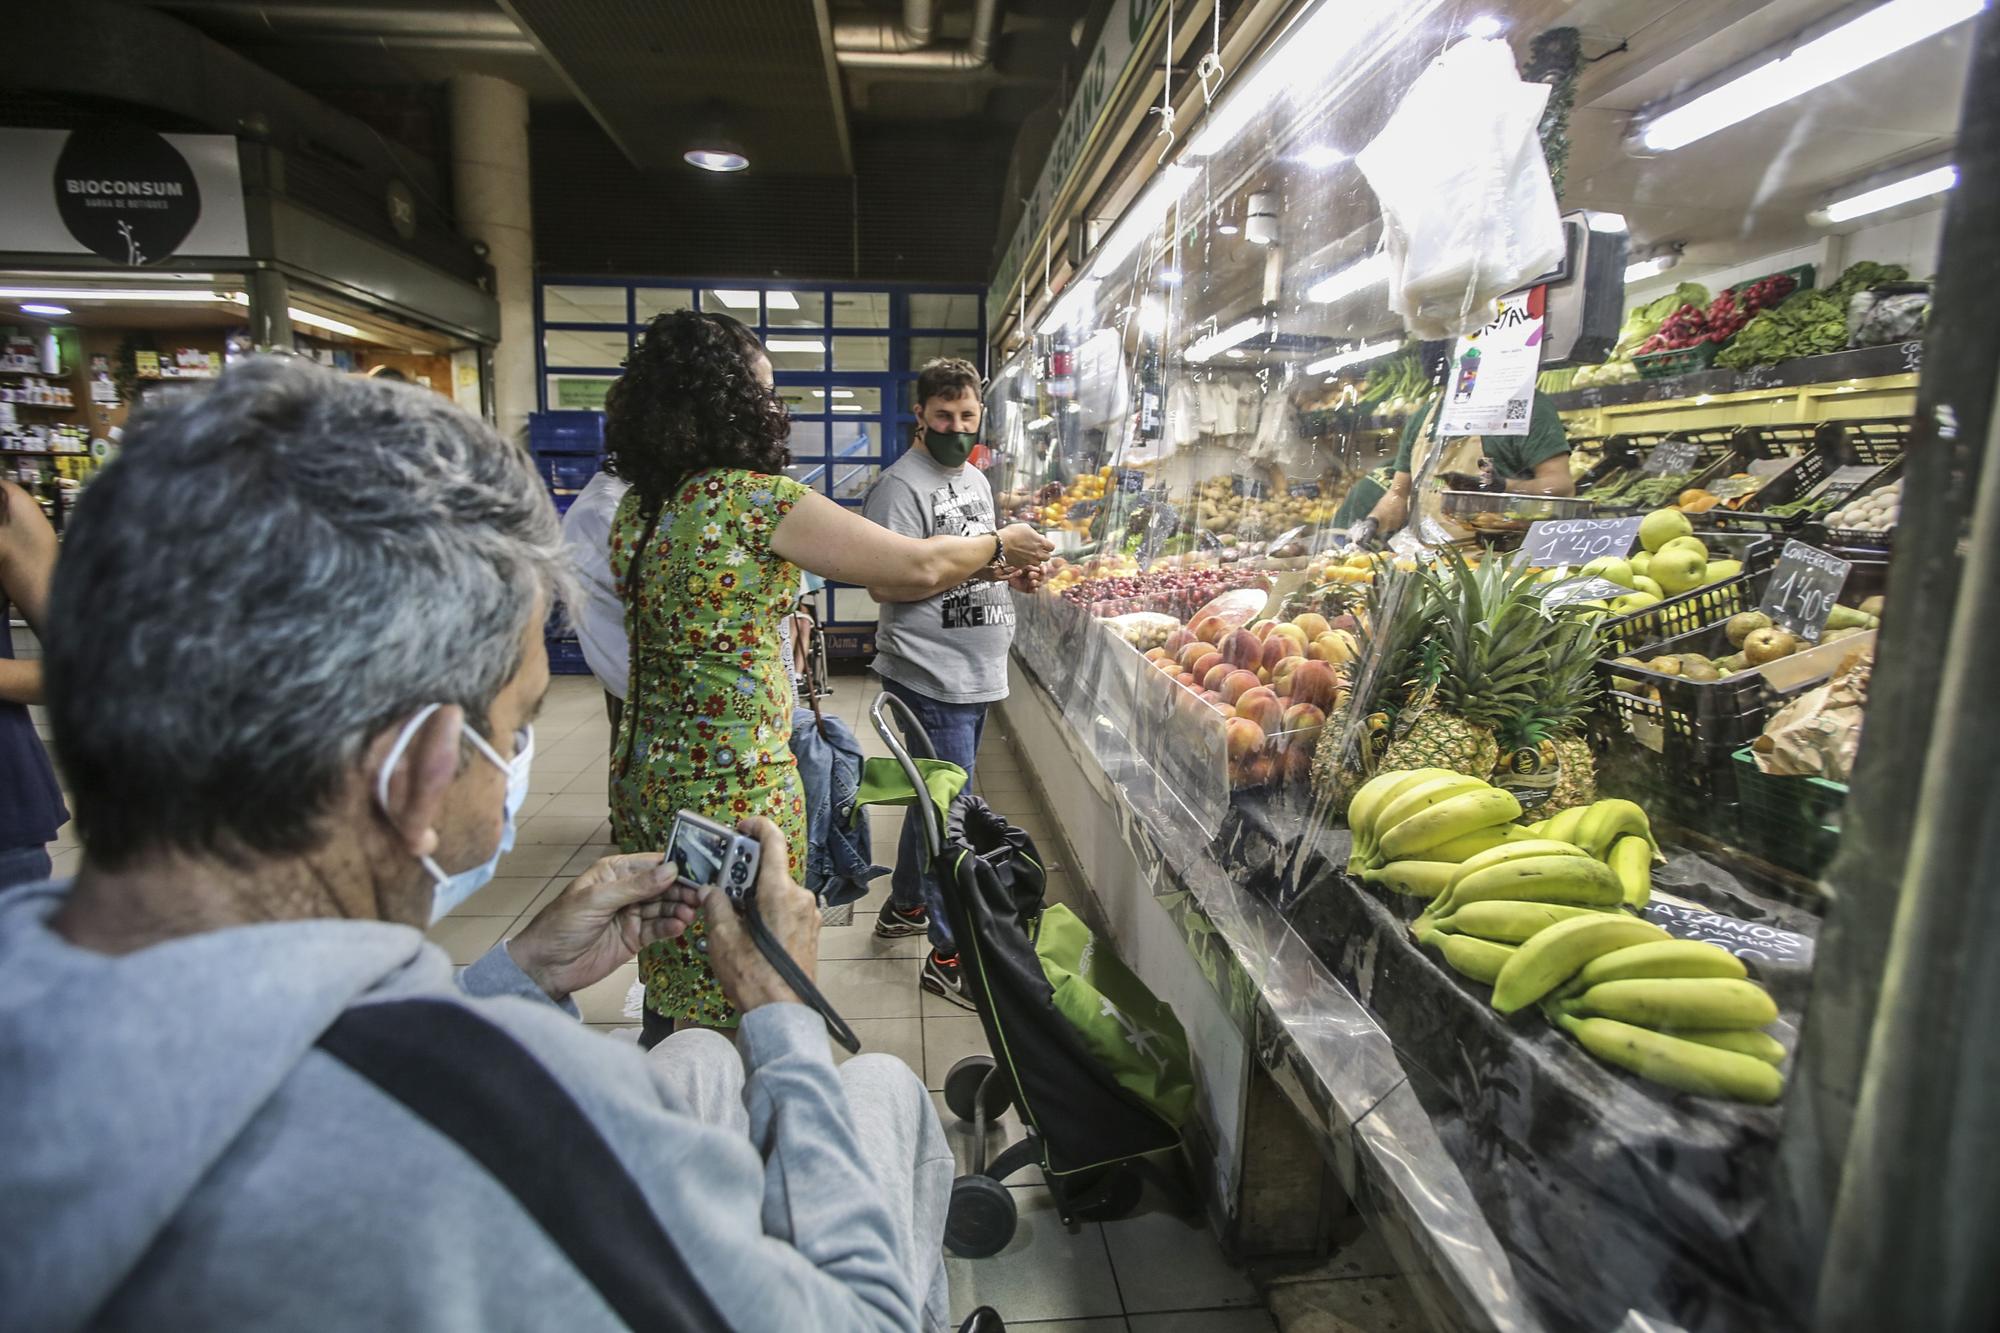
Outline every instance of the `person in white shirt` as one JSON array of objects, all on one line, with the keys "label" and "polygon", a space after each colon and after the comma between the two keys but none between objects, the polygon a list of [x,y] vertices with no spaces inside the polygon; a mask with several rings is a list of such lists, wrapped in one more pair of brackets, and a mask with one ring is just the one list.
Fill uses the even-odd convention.
[{"label": "person in white shirt", "polygon": [[629,681],[629,647],[625,623],[625,609],[609,567],[609,536],[617,509],[630,484],[604,471],[598,471],[576,497],[562,520],[563,539],[578,577],[582,603],[571,613],[585,661],[605,692],[612,733],[616,734]]}]

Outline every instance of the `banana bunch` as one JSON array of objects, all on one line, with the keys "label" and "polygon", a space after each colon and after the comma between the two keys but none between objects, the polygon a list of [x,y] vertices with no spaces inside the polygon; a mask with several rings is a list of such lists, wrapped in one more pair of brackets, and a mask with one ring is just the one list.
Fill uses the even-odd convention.
[{"label": "banana bunch", "polygon": [[[1348,820],[1353,839],[1349,873],[1380,872],[1395,863],[1419,862],[1452,867],[1479,853],[1528,837],[1527,831],[1514,823],[1521,811],[1514,795],[1481,779],[1444,769],[1427,768],[1383,773],[1361,786],[1349,803]],[[1380,881],[1400,891],[1434,898],[1442,886],[1406,874]]]},{"label": "banana bunch", "polygon": [[1636,910],[1644,907],[1651,896],[1651,866],[1659,854],[1645,809],[1630,801],[1614,798],[1569,808],[1542,822],[1528,826],[1530,836],[1574,844],[1590,857],[1608,865],[1619,880],[1624,903]]}]

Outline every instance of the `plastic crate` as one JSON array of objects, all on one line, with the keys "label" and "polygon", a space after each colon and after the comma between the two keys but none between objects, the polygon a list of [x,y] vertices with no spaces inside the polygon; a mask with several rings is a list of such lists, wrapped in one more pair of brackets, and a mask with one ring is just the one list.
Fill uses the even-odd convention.
[{"label": "plastic crate", "polygon": [[1833,456],[1842,464],[1868,464],[1885,467],[1903,459],[1915,421],[1910,416],[1825,422],[1821,427]]},{"label": "plastic crate", "polygon": [[1630,655],[1639,647],[1714,625],[1755,604],[1749,584],[1767,574],[1776,562],[1778,545],[1764,540],[1749,547],[1741,557],[1745,570],[1735,577],[1671,597],[1641,611],[1605,620],[1601,630],[1607,657]]},{"label": "plastic crate", "polygon": [[546,636],[545,643],[547,649],[550,673],[558,675],[590,675],[590,668],[584,657],[579,641],[574,635]]},{"label": "plastic crate", "polygon": [[1848,792],[1848,785],[1814,777],[1765,774],[1758,766],[1749,746],[1735,752],[1740,834],[1751,850],[1776,864],[1813,877],[1821,872],[1837,849],[1840,835],[1840,817]]},{"label": "plastic crate", "polygon": [[1822,432],[1823,423],[1781,423],[1739,427],[1733,432],[1732,445],[1735,452],[1744,458],[1770,460],[1787,457],[1795,457],[1811,450]]},{"label": "plastic crate", "polygon": [[1810,518],[1810,514],[1777,515],[1766,512],[1769,508],[1785,504],[1808,493],[1829,474],[1830,460],[1824,449],[1816,446],[1802,454],[1787,468],[1772,478],[1748,499],[1746,509],[1733,509],[1720,506],[1691,518],[1697,531],[1768,534],[1783,533],[1802,527]]},{"label": "plastic crate", "polygon": [[[1609,710],[1627,724],[1627,729],[1644,740],[1652,739],[1651,727],[1660,729],[1661,752],[1681,754],[1698,747],[1708,750],[1740,747],[1760,733],[1768,712],[1763,679],[1759,673],[1746,672],[1715,681],[1702,682],[1605,659],[1595,665],[1606,689],[1603,697]],[[1725,657],[1734,651],[1725,634],[1725,620],[1621,655],[1643,660],[1697,651],[1711,658]],[[1620,679],[1637,684],[1637,691],[1620,690],[1615,682]],[[1658,691],[1657,701],[1641,691]]]},{"label": "plastic crate", "polygon": [[[1868,553],[1885,552],[1893,549],[1895,529],[1877,532],[1832,527],[1822,519],[1813,523],[1812,534],[1820,538],[1818,543],[1831,550]],[[1902,458],[1897,458],[1850,494],[1839,508],[1845,507],[1899,478],[1903,470]]]},{"label": "plastic crate", "polygon": [[1616,796],[1637,801],[1659,823],[1678,824],[1724,842],[1735,839],[1739,825],[1737,774],[1732,755],[1738,747],[1675,747],[1669,755],[1650,748],[1620,728],[1612,733],[1598,752],[1597,786],[1600,796]]},{"label": "plastic crate", "polygon": [[564,411],[534,412],[529,419],[529,440],[532,452],[537,454],[554,453],[580,453],[601,454],[604,447],[604,413],[593,411]]},{"label": "plastic crate", "polygon": [[1719,349],[1718,344],[1705,340],[1688,347],[1634,355],[1631,362],[1642,379],[1668,378],[1699,372],[1710,368]]},{"label": "plastic crate", "polygon": [[1656,504],[1644,504],[1618,499],[1595,503],[1599,512],[1608,515],[1616,515],[1649,512],[1657,508],[1670,506],[1682,491],[1704,488],[1707,483],[1731,470],[1735,460],[1734,454],[1725,449],[1711,461],[1704,443],[1703,460],[1696,471],[1680,484],[1673,495]]},{"label": "plastic crate", "polygon": [[554,490],[580,491],[599,470],[599,458],[594,455],[550,454],[536,458],[537,466],[545,482]]}]

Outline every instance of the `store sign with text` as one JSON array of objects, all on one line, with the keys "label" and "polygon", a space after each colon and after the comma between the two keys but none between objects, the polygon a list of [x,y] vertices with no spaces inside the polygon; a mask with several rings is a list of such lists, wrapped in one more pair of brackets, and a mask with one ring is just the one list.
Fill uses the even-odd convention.
[{"label": "store sign with text", "polygon": [[1497,316],[1478,331],[1459,339],[1454,349],[1437,434],[1441,437],[1476,435],[1524,435],[1528,433],[1545,326],[1546,286],[1502,298]]},{"label": "store sign with text", "polygon": [[236,139],[227,135],[161,134],[139,124],[109,122],[72,130],[0,129],[0,177],[12,186],[0,199],[0,251],[57,254],[92,254],[118,267],[158,266],[177,256],[246,257],[249,247]]}]

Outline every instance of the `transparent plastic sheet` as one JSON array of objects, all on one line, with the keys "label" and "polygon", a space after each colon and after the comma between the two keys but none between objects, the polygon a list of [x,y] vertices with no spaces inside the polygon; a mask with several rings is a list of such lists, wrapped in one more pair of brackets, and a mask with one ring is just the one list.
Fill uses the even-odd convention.
[{"label": "transparent plastic sheet", "polygon": [[[1786,1191],[1775,1147],[1803,1087],[1769,1109],[1673,1092],[1603,1064],[1539,1018],[1501,1019],[1486,995],[1411,940],[1415,908],[1346,876],[1345,803],[1303,775],[1232,760],[1228,728],[1199,713],[1209,673],[1119,638],[1112,622],[1141,608],[1187,618],[1178,578],[1204,571],[1261,578],[1279,622],[1316,615],[1337,629],[1380,575],[1384,618],[1414,594],[1417,567],[1453,536],[1415,505],[1382,533],[1400,563],[1358,562],[1346,531],[1379,502],[1399,446],[1438,386],[1390,298],[1381,196],[1349,156],[1385,133],[1403,100],[1476,17],[1499,15],[1517,58],[1564,5],[1362,4],[1309,8],[1298,22],[1317,58],[1290,65],[1282,42],[1267,60],[1289,74],[1254,113],[1234,117],[1225,105],[1258,71],[1236,70],[1213,119],[1234,129],[1205,153],[1199,128],[1131,208],[1156,220],[1144,240],[1100,239],[1119,259],[1076,276],[1034,330],[1013,383],[1022,443],[995,489],[1063,531],[1079,597],[1021,598],[1022,660],[1061,710],[1073,755],[1118,802],[1125,838],[1222,994],[1257,1014],[1260,1057],[1320,1135],[1323,1153],[1425,1287],[1426,1308],[1442,1325],[1501,1328],[1792,1328],[1802,1319],[1810,1234],[1778,1212]],[[1713,940],[1745,956],[1782,1011],[1774,1032],[1792,1049],[1810,988],[1824,899],[1813,886],[1734,862],[1735,805],[1705,755],[1645,749],[1621,731],[1598,753],[1600,793],[1639,799],[1671,839],[1647,915],[1678,937]],[[1352,758],[1381,748],[1374,708],[1389,666],[1365,635],[1338,647],[1350,700],[1325,712],[1319,747]],[[1529,235],[1491,223],[1500,204],[1418,198],[1478,247],[1500,253]],[[1629,165],[1596,145],[1600,170],[1629,173],[1641,205],[1706,185],[1673,159]],[[1447,468],[1442,451],[1419,451],[1411,469],[1419,492]],[[1106,391],[1106,368],[1130,378],[1126,394]],[[1283,728],[1266,735],[1269,756],[1284,755]]]}]

